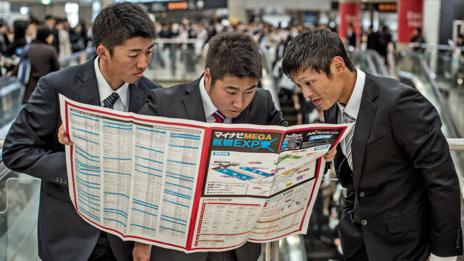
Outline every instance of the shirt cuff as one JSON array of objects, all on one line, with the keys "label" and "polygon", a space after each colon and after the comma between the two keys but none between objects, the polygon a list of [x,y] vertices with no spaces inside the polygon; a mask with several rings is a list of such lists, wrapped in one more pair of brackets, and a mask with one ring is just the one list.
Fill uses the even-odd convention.
[{"label": "shirt cuff", "polygon": [[458,256],[446,257],[441,257],[437,256],[432,253],[431,252],[429,259],[431,261],[456,261],[457,257]]}]

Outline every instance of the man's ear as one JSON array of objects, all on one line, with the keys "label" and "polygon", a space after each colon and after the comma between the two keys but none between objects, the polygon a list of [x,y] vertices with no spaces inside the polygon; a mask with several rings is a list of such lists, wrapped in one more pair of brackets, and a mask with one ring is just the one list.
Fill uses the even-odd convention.
[{"label": "man's ear", "polygon": [[206,91],[209,93],[211,87],[212,77],[211,72],[209,68],[205,68],[203,75],[204,77],[204,83]]},{"label": "man's ear", "polygon": [[333,75],[339,75],[343,74],[346,68],[345,63],[342,57],[338,56],[335,56],[332,60],[330,67],[330,70]]},{"label": "man's ear", "polygon": [[97,46],[96,51],[96,52],[99,57],[99,58],[104,59],[108,57],[109,55],[109,50],[101,44]]}]

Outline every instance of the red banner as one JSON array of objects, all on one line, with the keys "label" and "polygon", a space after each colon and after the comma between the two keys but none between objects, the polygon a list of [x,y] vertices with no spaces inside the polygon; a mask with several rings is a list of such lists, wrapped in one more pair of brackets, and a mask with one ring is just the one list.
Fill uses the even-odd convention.
[{"label": "red banner", "polygon": [[411,38],[414,31],[416,27],[422,28],[423,24],[423,0],[398,0],[398,43],[409,43]]},{"label": "red banner", "polygon": [[359,1],[342,2],[342,0],[339,4],[339,11],[340,19],[339,30],[338,30],[340,38],[346,39],[346,35],[348,31],[348,27],[351,23],[356,35],[356,39],[360,39],[361,17],[360,18],[361,11],[361,7]]}]

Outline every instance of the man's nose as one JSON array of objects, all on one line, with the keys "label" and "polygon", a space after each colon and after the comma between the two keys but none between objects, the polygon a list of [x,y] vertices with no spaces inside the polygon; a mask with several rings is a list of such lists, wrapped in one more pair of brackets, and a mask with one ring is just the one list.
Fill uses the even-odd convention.
[{"label": "man's nose", "polygon": [[244,102],[245,104],[244,99],[246,99],[242,96],[244,95],[239,95],[241,96],[237,96],[236,100],[235,98],[233,102],[234,107],[239,108],[237,109],[242,109]]},{"label": "man's nose", "polygon": [[309,89],[311,88],[302,88],[302,92],[304,97],[307,99],[311,99],[312,95],[313,97],[313,92]]},{"label": "man's nose", "polygon": [[143,69],[147,68],[150,61],[150,56],[148,55],[141,55],[137,62],[137,67],[141,69]]}]

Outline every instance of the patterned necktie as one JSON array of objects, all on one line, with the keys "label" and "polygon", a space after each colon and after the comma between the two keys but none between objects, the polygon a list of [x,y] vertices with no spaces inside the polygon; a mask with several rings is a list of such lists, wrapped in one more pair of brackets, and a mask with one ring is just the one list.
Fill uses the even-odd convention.
[{"label": "patterned necktie", "polygon": [[[351,146],[354,134],[354,129],[353,127],[347,135],[343,143],[343,144],[345,151],[345,156],[351,169],[352,170],[353,170],[352,155],[352,153]],[[347,113],[345,112],[343,112],[343,123],[351,123],[355,122],[356,119]]]},{"label": "patterned necktie", "polygon": [[113,109],[113,107],[116,101],[118,100],[119,96],[117,92],[114,92],[106,98],[103,102],[103,107],[109,108]]},{"label": "patterned necktie", "polygon": [[216,111],[211,115],[214,119],[216,124],[217,123],[224,123],[225,117],[222,113],[217,110],[218,111]]}]

